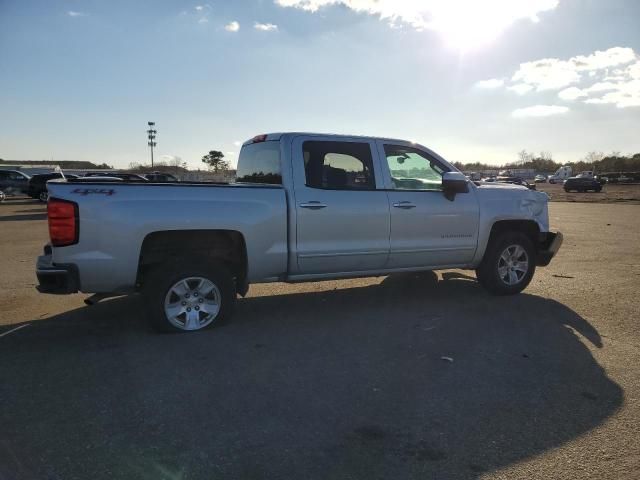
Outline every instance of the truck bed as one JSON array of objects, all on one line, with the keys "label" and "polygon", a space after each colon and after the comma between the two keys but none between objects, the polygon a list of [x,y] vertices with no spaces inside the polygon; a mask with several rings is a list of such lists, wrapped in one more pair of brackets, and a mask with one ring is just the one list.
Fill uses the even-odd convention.
[{"label": "truck bed", "polygon": [[251,184],[218,184],[189,182],[167,183],[148,183],[117,181],[97,181],[57,180],[48,183],[50,197],[78,203],[79,229],[79,240],[77,244],[62,248],[54,248],[51,260],[57,264],[82,264],[80,287],[81,291],[101,292],[117,290],[128,291],[134,285],[142,245],[146,236],[154,232],[215,229],[239,232],[244,237],[248,262],[248,277],[251,282],[285,274],[287,269],[287,202],[284,189],[279,186]]}]

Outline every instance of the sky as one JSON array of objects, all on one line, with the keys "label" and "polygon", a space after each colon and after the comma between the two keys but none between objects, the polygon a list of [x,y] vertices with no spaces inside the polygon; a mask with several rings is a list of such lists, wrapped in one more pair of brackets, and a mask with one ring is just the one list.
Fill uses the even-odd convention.
[{"label": "sky", "polygon": [[103,0],[0,0],[0,158],[11,160],[87,160],[125,168],[132,163],[150,163],[146,135],[147,121],[156,121],[156,160],[182,159],[192,168],[203,167],[200,158],[212,149],[223,151],[233,166],[242,142],[260,133],[286,131],[303,131],[383,136],[412,140],[428,146],[450,161],[502,164],[517,159],[518,150],[551,152],[557,162],[577,161],[590,151],[640,153],[640,0],[219,0],[199,1],[157,0],[141,1]]}]

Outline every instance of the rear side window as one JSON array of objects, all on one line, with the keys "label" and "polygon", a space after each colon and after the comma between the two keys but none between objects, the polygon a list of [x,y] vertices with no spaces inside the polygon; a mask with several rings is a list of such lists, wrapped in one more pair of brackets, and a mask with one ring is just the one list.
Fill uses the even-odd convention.
[{"label": "rear side window", "polygon": [[305,141],[303,145],[303,156],[305,165],[306,185],[313,188],[336,190],[375,190],[375,182],[371,149],[369,143],[322,141]]},{"label": "rear side window", "polygon": [[278,141],[268,141],[249,144],[244,146],[240,152],[236,177],[236,182],[241,183],[282,184],[282,178],[280,160],[280,145]]}]

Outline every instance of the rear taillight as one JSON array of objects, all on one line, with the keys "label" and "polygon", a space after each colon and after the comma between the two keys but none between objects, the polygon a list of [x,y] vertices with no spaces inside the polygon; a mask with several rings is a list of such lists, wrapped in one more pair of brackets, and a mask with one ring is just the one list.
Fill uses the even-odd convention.
[{"label": "rear taillight", "polygon": [[53,246],[58,247],[72,245],[78,242],[79,230],[78,205],[74,202],[51,198],[48,201],[47,209],[50,239]]}]

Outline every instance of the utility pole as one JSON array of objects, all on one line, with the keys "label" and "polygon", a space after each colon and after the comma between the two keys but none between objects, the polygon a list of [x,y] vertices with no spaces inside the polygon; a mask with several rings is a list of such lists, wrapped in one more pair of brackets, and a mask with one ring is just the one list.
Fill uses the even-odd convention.
[{"label": "utility pole", "polygon": [[155,130],[155,122],[148,121],[149,130],[147,130],[148,136],[148,146],[150,147],[151,157],[151,167],[153,168],[154,163],[153,150],[153,148],[158,145],[155,141],[157,130]]}]

